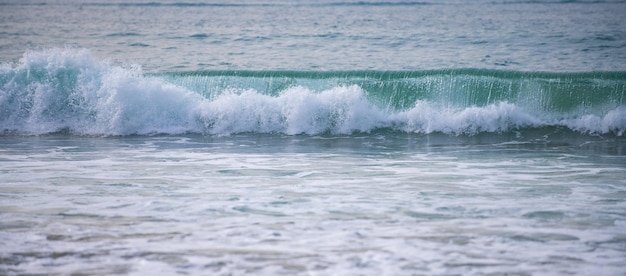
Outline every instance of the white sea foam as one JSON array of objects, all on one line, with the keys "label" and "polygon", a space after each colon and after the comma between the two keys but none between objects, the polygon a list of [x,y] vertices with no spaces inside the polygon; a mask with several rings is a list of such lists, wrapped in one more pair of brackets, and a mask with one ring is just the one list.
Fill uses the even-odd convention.
[{"label": "white sea foam", "polygon": [[205,91],[193,91],[170,83],[159,77],[145,76],[139,67],[122,68],[94,58],[87,50],[53,49],[26,53],[20,63],[13,67],[3,65],[0,75],[0,128],[7,132],[26,134],[41,134],[62,131],[85,135],[106,135],[203,133],[222,135],[246,132],[300,134],[317,134],[321,133],[346,134],[389,128],[400,131],[425,133],[440,132],[452,134],[474,134],[482,132],[505,132],[521,128],[560,126],[584,133],[615,133],[621,136],[626,128],[626,107],[619,106],[604,113],[588,113],[566,114],[529,110],[512,102],[502,101],[482,106],[450,106],[437,102],[417,100],[412,108],[401,110],[378,107],[370,98],[367,91],[356,85],[339,85],[323,90],[302,86],[288,87],[275,94],[249,88],[230,88],[225,84],[219,92],[207,97]]},{"label": "white sea foam", "polygon": [[379,139],[375,136],[328,138],[243,134],[230,137],[202,137],[190,134],[184,142],[179,137],[83,138],[60,135],[46,139],[19,137],[0,139],[0,158],[2,165],[0,228],[0,271],[10,274],[16,272],[69,274],[74,273],[133,274],[179,272],[222,274],[369,274],[373,272],[391,275],[421,273],[439,274],[506,273],[548,274],[555,272],[623,274],[626,181],[623,155],[596,159],[578,146],[541,148],[510,146],[422,146],[407,150],[406,145],[414,142],[403,138]]}]

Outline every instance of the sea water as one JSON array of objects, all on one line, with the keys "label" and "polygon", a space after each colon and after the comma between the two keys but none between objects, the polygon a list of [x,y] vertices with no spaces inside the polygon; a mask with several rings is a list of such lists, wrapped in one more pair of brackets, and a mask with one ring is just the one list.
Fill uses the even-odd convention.
[{"label": "sea water", "polygon": [[0,1],[0,269],[0,275],[53,274],[349,275],[536,274],[620,275],[626,273],[626,29],[624,1],[184,1],[5,1]]}]

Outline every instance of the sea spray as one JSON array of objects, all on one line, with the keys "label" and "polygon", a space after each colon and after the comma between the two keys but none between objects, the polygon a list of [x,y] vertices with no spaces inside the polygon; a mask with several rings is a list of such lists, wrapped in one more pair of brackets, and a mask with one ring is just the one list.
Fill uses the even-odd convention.
[{"label": "sea spray", "polygon": [[582,133],[611,134],[622,135],[626,129],[626,72],[554,73],[502,71],[474,69],[440,70],[405,72],[347,71],[341,72],[239,71],[204,72],[175,72],[146,75],[137,67],[120,67],[96,58],[85,49],[52,49],[27,52],[17,65],[3,65],[0,74],[0,128],[6,134],[36,135],[63,131],[79,135],[134,135],[195,133],[221,135],[247,132],[297,134],[347,134],[384,129],[395,131],[426,133],[439,132],[457,135],[471,135],[483,132],[502,133],[526,128],[563,127]]},{"label": "sea spray", "polygon": [[196,129],[191,123],[189,108],[202,101],[202,97],[185,89],[142,75],[140,68],[120,68],[96,59],[86,50],[63,49],[38,52],[27,52],[19,65],[14,68],[3,70],[1,79],[0,116],[0,124],[4,131],[28,134],[42,134],[51,132],[66,131],[77,134],[98,135],[116,135],[162,133],[179,133]]},{"label": "sea spray", "polygon": [[337,87],[317,93],[311,91],[303,87],[294,87],[286,89],[277,96],[264,95],[254,90],[249,90],[238,93],[234,92],[220,95],[215,100],[205,103],[201,109],[200,116],[205,124],[205,129],[214,134],[249,132],[298,134],[302,133],[315,134],[326,132],[346,134],[356,131],[366,132],[381,126],[385,123],[383,112],[367,101],[364,91],[357,86]]}]

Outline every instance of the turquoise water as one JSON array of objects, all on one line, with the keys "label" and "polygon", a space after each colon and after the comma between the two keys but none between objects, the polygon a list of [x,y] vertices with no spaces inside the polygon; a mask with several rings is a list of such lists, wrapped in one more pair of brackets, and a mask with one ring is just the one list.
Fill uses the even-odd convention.
[{"label": "turquoise water", "polygon": [[578,274],[623,275],[626,249],[626,45],[625,1],[302,1],[0,1],[0,225],[0,274],[84,274],[337,275],[494,274],[545,275]]}]

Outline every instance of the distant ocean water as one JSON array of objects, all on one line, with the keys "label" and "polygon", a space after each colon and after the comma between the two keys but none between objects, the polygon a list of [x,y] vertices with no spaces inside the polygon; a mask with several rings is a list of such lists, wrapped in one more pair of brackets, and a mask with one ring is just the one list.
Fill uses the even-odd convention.
[{"label": "distant ocean water", "polygon": [[583,274],[622,275],[626,258],[626,42],[626,1],[199,1],[4,1],[0,1],[0,230],[0,274],[330,274]]}]

